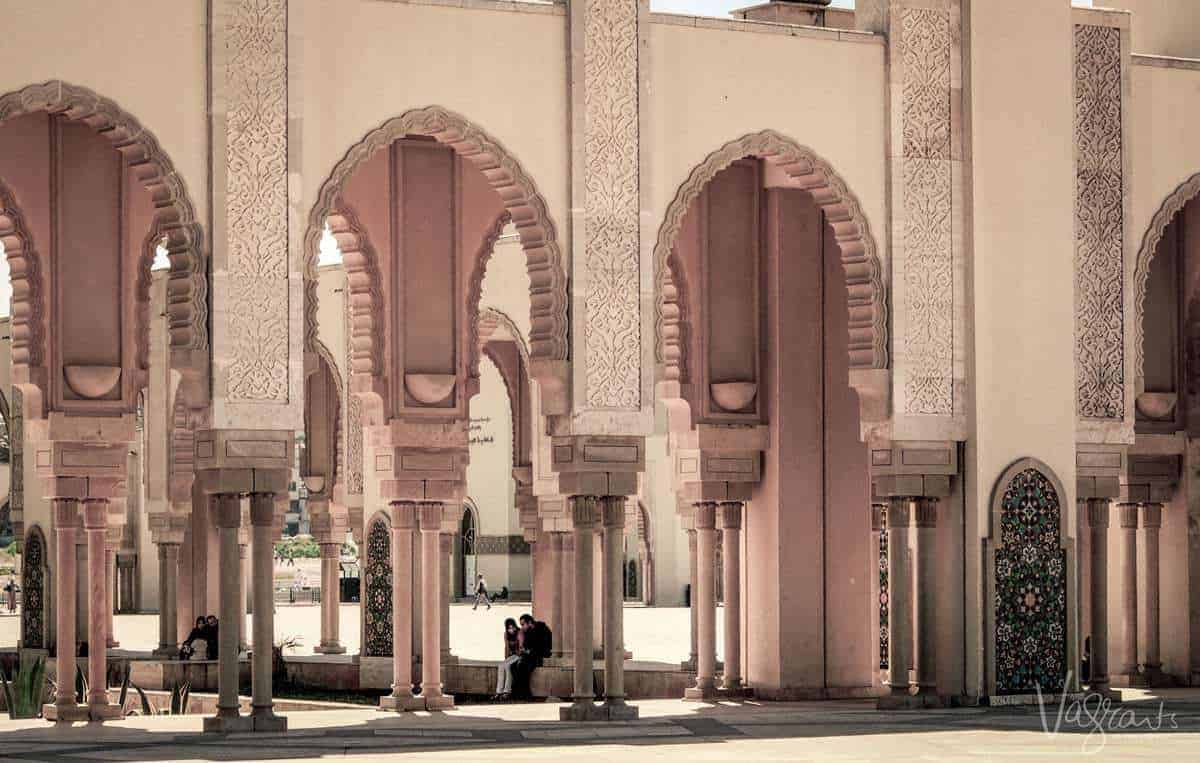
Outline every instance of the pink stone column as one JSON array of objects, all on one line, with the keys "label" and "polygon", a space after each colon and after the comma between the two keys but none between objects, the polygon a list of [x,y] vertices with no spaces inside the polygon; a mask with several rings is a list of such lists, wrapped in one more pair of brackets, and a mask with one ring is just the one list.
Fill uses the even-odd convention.
[{"label": "pink stone column", "polygon": [[911,588],[909,574],[909,543],[911,506],[909,498],[891,498],[889,503],[888,514],[889,619],[889,684],[892,695],[905,695],[909,693],[913,632]]},{"label": "pink stone column", "polygon": [[593,570],[595,574],[593,581],[593,638],[594,658],[603,659],[604,630],[603,625],[604,602],[606,601],[606,579],[602,571],[604,567],[604,536],[602,530],[598,530],[593,541]]},{"label": "pink stone column", "polygon": [[1138,613],[1137,552],[1136,533],[1138,514],[1138,505],[1130,503],[1119,503],[1118,510],[1121,531],[1120,540],[1121,553],[1120,566],[1123,646],[1121,658],[1121,672],[1133,680],[1138,676]]},{"label": "pink stone column", "polygon": [[419,508],[419,525],[421,537],[422,588],[421,592],[422,626],[422,682],[421,695],[427,709],[443,709],[453,706],[453,698],[443,694],[441,676],[441,624],[444,593],[442,589],[442,569],[445,565],[441,550],[440,534],[444,513],[443,503],[420,503]]},{"label": "pink stone column", "polygon": [[115,637],[115,617],[114,594],[117,582],[116,555],[116,549],[106,545],[104,555],[106,575],[106,604],[105,608],[106,628],[106,648],[114,648],[120,646]]},{"label": "pink stone column", "polygon": [[593,613],[594,539],[599,512],[598,501],[594,496],[570,496],[568,500],[572,517],[574,546],[574,600],[573,643],[574,659],[572,706],[560,709],[560,718],[564,720],[587,720],[594,717]]},{"label": "pink stone column", "polygon": [[565,664],[573,664],[574,659],[575,607],[575,539],[573,533],[562,533],[562,552],[560,559],[561,582],[559,591],[561,596],[560,621],[562,632],[561,637],[555,635],[555,641],[559,644],[560,656]]},{"label": "pink stone column", "polygon": [[1091,645],[1089,689],[1094,692],[1106,692],[1110,686],[1107,603],[1108,596],[1107,585],[1108,574],[1107,565],[1108,548],[1107,537],[1110,518],[1110,508],[1108,499],[1087,499],[1086,504],[1087,519],[1090,530],[1090,570],[1091,588],[1090,593]]},{"label": "pink stone column", "polygon": [[1151,685],[1159,683],[1161,678],[1160,633],[1160,608],[1159,535],[1161,526],[1163,506],[1159,503],[1147,503],[1142,505],[1143,548],[1145,564],[1145,576],[1144,585],[1146,600],[1146,609],[1141,623],[1142,627],[1141,640],[1144,646],[1146,676]]},{"label": "pink stone column", "polygon": [[158,547],[160,596],[159,628],[159,647],[154,652],[155,656],[174,660],[178,655],[177,626],[177,588],[179,544],[173,543],[159,543]]},{"label": "pink stone column", "polygon": [[238,606],[237,613],[238,646],[240,651],[246,651],[249,647],[246,631],[247,611],[247,581],[249,577],[248,572],[248,544],[238,543],[238,570],[236,598]]},{"label": "pink stone column", "polygon": [[875,647],[872,657],[872,685],[884,679],[878,662],[882,647],[879,620],[882,592],[880,582],[879,557],[881,534],[884,530],[884,518],[886,511],[885,505],[874,503],[871,507],[872,528],[871,533],[870,574],[872,597],[871,621]]},{"label": "pink stone column", "polygon": [[698,584],[697,545],[697,535],[694,527],[686,530],[689,558],[689,605],[690,627],[690,648],[688,660],[683,665],[684,669],[695,670],[697,666],[697,656],[698,626],[696,601]]},{"label": "pink stone column", "polygon": [[697,588],[694,592],[693,606],[697,613],[697,677],[695,686],[685,690],[685,699],[704,700],[715,696],[716,632],[715,563],[716,540],[715,519],[716,503],[704,502],[695,504],[695,523],[697,538]]},{"label": "pink stone column", "polygon": [[915,501],[917,536],[917,610],[916,657],[918,686],[922,694],[937,695],[936,664],[937,573],[936,554],[936,531],[938,500],[934,498],[920,498]]},{"label": "pink stone column", "polygon": [[725,601],[724,614],[724,664],[723,687],[728,692],[740,692],[742,688],[741,671],[741,629],[740,540],[743,505],[739,502],[726,502],[719,505],[720,521],[723,538],[723,585]]},{"label": "pink stone column", "polygon": [[80,522],[78,500],[66,498],[53,498],[56,563],[54,568],[56,651],[58,677],[54,707],[56,719],[63,723],[74,719],[71,714],[77,710],[74,686],[74,678],[77,650],[75,638],[76,630],[76,590],[77,580],[76,537]]},{"label": "pink stone column", "polygon": [[609,712],[609,719],[637,717],[637,708],[626,705],[624,687],[623,596],[624,555],[622,542],[625,523],[625,510],[626,498],[622,496],[609,496],[601,499],[604,551],[603,575],[606,582],[605,589],[603,633],[605,676],[605,703]]},{"label": "pink stone column", "polygon": [[551,572],[545,577],[550,589],[547,599],[549,607],[549,615],[547,623],[551,630],[552,636],[554,657],[561,657],[564,637],[562,611],[563,598],[562,594],[563,576],[562,572],[563,538],[564,532],[548,532],[544,534],[547,552],[541,563],[547,566]]},{"label": "pink stone column", "polygon": [[439,591],[441,612],[440,617],[440,655],[443,663],[449,662],[454,659],[450,649],[450,617],[451,583],[450,566],[453,556],[453,534],[442,532],[439,537],[439,570],[440,578]]},{"label": "pink stone column", "polygon": [[339,585],[339,566],[341,543],[323,541],[320,545],[321,561],[321,640],[316,652],[327,654],[340,654],[346,652],[345,647],[340,644],[339,621],[340,592]]},{"label": "pink stone column", "polygon": [[[286,730],[286,718],[274,714],[272,697],[274,629],[273,579],[275,527],[275,493],[251,493],[250,498],[252,590],[254,601],[252,671],[252,706],[251,713],[256,731],[271,730]],[[236,653],[236,630],[232,628],[229,638],[221,631],[221,655],[227,647]],[[241,571],[233,564],[234,574]]]},{"label": "pink stone column", "polygon": [[[224,493],[210,495],[210,513],[215,516],[218,529],[220,571],[219,582],[218,673],[218,698],[215,717],[206,720],[206,729],[212,726],[207,721],[218,723],[238,720],[240,715],[237,635],[237,628],[227,625],[236,621],[240,610],[237,599],[238,555],[238,531],[241,521],[240,496]],[[256,633],[260,618],[256,611],[255,621]]]},{"label": "pink stone column", "polygon": [[108,500],[87,498],[83,502],[84,525],[87,537],[88,623],[88,676],[89,690],[87,700],[92,720],[99,720],[108,704],[107,685],[107,660],[108,616],[105,610],[107,599],[107,568],[105,562],[105,542],[108,504]]},{"label": "pink stone column", "polygon": [[391,507],[391,544],[393,617],[393,673],[392,694],[381,698],[380,705],[383,709],[400,711],[408,709],[424,708],[424,703],[414,699],[413,686],[412,609],[404,604],[413,600],[413,581],[411,573],[413,565],[413,538],[418,522],[417,504],[410,502],[392,502]]}]

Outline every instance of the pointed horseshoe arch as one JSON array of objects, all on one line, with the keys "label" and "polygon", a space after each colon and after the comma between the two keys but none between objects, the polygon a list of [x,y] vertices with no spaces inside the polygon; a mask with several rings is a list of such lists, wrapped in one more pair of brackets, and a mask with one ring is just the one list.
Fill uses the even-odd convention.
[{"label": "pointed horseshoe arch", "polygon": [[[114,102],[88,89],[56,80],[30,86],[0,96],[0,122],[32,112],[45,112],[86,124],[107,139],[137,171],[139,179],[150,191],[155,203],[155,242],[164,238],[171,266],[166,307],[172,366],[189,373],[207,370],[207,264],[201,227],[183,180],[153,134]],[[10,212],[14,208],[12,197],[0,194],[0,235],[3,235],[14,283],[12,314],[14,316],[13,365],[33,370],[43,362],[47,309],[35,243],[26,235],[19,245],[9,250],[10,237],[15,245],[23,229]],[[142,325],[134,328],[139,342],[149,336]],[[139,322],[149,321],[148,310],[139,311]],[[205,369],[197,369],[195,357],[202,356]]]},{"label": "pointed horseshoe arch", "polygon": [[683,279],[671,253],[690,205],[717,174],[738,159],[753,155],[779,168],[793,180],[796,188],[807,191],[824,212],[839,246],[847,285],[849,317],[849,365],[851,369],[881,369],[888,368],[887,297],[876,246],[860,204],[844,182],[818,154],[773,130],[764,130],[730,141],[704,159],[679,187],[663,218],[653,253],[656,294],[656,374],[659,381],[679,381],[688,330]]},{"label": "pointed horseshoe arch", "polygon": [[[492,188],[499,194],[520,238],[526,257],[530,283],[531,355],[540,381],[567,390],[568,330],[568,285],[562,253],[548,206],[525,169],[498,141],[457,113],[435,106],[410,110],[371,131],[345,154],[323,183],[310,215],[304,245],[306,349],[313,351],[317,334],[316,266],[320,239],[326,220],[340,208],[342,189],[355,170],[376,152],[407,135],[425,135],[451,147],[483,173]],[[356,347],[354,374],[381,375],[383,366],[381,348],[368,339],[368,328],[354,321],[351,340]],[[378,289],[364,288],[360,293],[363,300],[378,299]],[[364,305],[356,309],[356,314],[382,315],[377,308]]]},{"label": "pointed horseshoe arch", "polygon": [[1136,257],[1134,276],[1134,311],[1136,395],[1144,392],[1145,385],[1144,372],[1144,334],[1143,323],[1151,262],[1168,226],[1188,202],[1200,195],[1200,171],[1179,185],[1164,201],[1154,215],[1144,236]]}]

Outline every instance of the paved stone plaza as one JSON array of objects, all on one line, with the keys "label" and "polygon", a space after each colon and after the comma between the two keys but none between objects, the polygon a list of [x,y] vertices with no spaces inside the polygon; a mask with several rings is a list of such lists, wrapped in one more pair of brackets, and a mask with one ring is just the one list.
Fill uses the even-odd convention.
[{"label": "paved stone plaza", "polygon": [[[628,606],[625,610],[625,645],[639,661],[678,662],[687,658],[689,646],[689,610],[682,608]],[[501,635],[504,619],[530,611],[529,603],[495,604],[490,611],[483,608],[473,612],[470,604],[455,604],[451,606],[450,638],[452,651],[460,657],[472,659],[502,659]],[[320,627],[320,607],[315,605],[277,605],[275,621],[276,640],[289,636],[300,636],[303,646],[288,654],[311,655],[313,645],[319,643]],[[122,650],[152,651],[158,644],[158,615],[116,615],[114,632]],[[340,609],[340,633],[348,654],[356,654],[360,650],[359,604],[341,604]],[[16,645],[20,619],[14,616],[1,616],[0,621],[0,647]],[[252,632],[252,616],[248,616],[247,633]],[[718,632],[718,655],[722,648],[721,634]]]},{"label": "paved stone plaza", "polygon": [[631,724],[565,724],[557,721],[558,706],[550,704],[463,707],[448,713],[391,715],[369,710],[333,710],[289,714],[290,731],[284,735],[201,735],[199,717],[132,718],[110,725],[53,729],[43,721],[0,721],[0,758],[8,760],[107,760],[156,761],[317,760],[350,755],[362,761],[409,760],[416,756],[442,760],[678,760],[700,761],[733,760],[963,760],[1022,759],[1187,760],[1193,757],[1200,734],[1200,697],[1194,691],[1167,691],[1161,731],[1146,732],[1146,723],[1158,724],[1159,699],[1142,694],[1128,705],[1141,723],[1141,732],[1115,731],[1122,721],[1109,718],[1102,733],[1064,723],[1059,734],[1045,734],[1036,708],[983,709],[971,708],[931,712],[877,712],[866,702],[791,703],[714,705],[665,700],[639,702],[643,719]]}]

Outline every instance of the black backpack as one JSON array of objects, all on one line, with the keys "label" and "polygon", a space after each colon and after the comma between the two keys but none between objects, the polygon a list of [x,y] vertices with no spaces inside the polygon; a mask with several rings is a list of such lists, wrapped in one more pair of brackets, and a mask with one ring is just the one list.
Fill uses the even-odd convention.
[{"label": "black backpack", "polygon": [[550,658],[552,651],[552,645],[553,639],[552,632],[546,624],[541,621],[537,621],[535,626],[540,632],[541,651],[539,656],[545,659]]}]

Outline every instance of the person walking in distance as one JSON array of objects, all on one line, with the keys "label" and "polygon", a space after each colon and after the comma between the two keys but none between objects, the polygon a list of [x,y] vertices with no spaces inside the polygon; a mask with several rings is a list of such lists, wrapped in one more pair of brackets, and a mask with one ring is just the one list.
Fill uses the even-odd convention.
[{"label": "person walking in distance", "polygon": [[478,606],[481,602],[485,604],[490,611],[491,606],[486,583],[484,576],[481,573],[476,575],[475,588],[475,598],[473,611],[477,610]]}]

